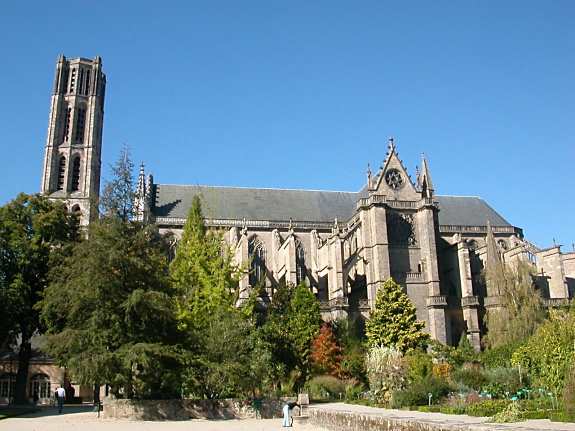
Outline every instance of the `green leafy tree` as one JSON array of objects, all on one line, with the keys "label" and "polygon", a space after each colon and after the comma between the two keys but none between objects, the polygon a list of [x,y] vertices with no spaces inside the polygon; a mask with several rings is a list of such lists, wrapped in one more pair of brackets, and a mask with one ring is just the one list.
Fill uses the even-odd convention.
[{"label": "green leafy tree", "polygon": [[117,161],[111,166],[112,176],[110,180],[105,184],[100,202],[103,214],[107,217],[117,217],[124,221],[128,221],[134,214],[135,187],[134,184],[134,165],[131,159],[128,146],[124,146]]},{"label": "green leafy tree", "polygon": [[543,323],[529,339],[526,344],[515,351],[512,357],[512,365],[521,367],[528,372],[534,385],[541,386],[559,395],[563,389],[566,377],[570,368],[575,362],[575,311],[568,312],[556,311],[551,314],[549,319]]},{"label": "green leafy tree", "polygon": [[179,395],[180,354],[177,344],[175,306],[169,281],[167,254],[168,244],[155,226],[123,221],[117,218],[108,218],[91,224],[87,239],[77,244],[70,255],[51,271],[50,284],[46,290],[41,306],[42,318],[48,330],[46,349],[60,365],[66,367],[77,382],[84,384],[110,384],[114,395],[130,398],[159,398]]},{"label": "green leafy tree", "polygon": [[516,344],[521,343],[531,336],[545,317],[545,312],[539,292],[535,289],[533,278],[533,270],[530,264],[526,262],[520,261],[515,264],[509,265],[499,264],[490,266],[486,272],[486,282],[494,286],[493,290],[499,292],[500,298],[502,302],[501,307],[489,311],[486,316],[486,324],[488,332],[485,338],[487,345],[492,348],[499,347],[509,344]]},{"label": "green leafy tree", "polygon": [[377,292],[375,307],[366,323],[367,342],[370,347],[383,346],[395,348],[404,353],[410,350],[425,346],[429,339],[429,335],[423,332],[424,323],[417,320],[415,307],[407,295],[399,285],[389,278]]},{"label": "green leafy tree", "polygon": [[308,287],[304,285],[294,286],[279,286],[272,297],[272,301],[268,309],[265,321],[261,328],[260,333],[263,340],[271,347],[272,361],[275,365],[275,372],[279,378],[285,379],[291,373],[295,389],[301,388],[309,376],[311,369],[311,360],[310,356],[312,342],[319,331],[321,323],[321,317],[319,303]]},{"label": "green leafy tree", "polygon": [[269,379],[271,364],[271,354],[266,345],[262,343],[250,321],[237,308],[226,311],[219,310],[208,317],[208,325],[198,334],[196,347],[189,356],[185,373],[185,393],[193,397],[207,398],[211,399],[220,398],[253,396],[269,383]]},{"label": "green leafy tree", "polygon": [[231,252],[227,249],[221,233],[207,230],[203,218],[200,199],[196,196],[193,200],[174,259],[170,267],[170,275],[178,296],[178,318],[182,329],[188,329],[192,332],[208,326],[210,316],[221,309],[232,310],[237,298],[237,284],[239,273],[237,267],[233,264]]},{"label": "green leafy tree", "polygon": [[8,344],[15,341],[16,337],[21,337],[18,356],[18,370],[16,378],[15,400],[18,404],[27,402],[26,389],[31,351],[31,337],[42,329],[36,305],[40,300],[47,285],[48,272],[57,255],[65,251],[69,243],[77,239],[77,221],[74,216],[70,215],[62,203],[51,201],[41,196],[20,194],[17,198],[0,208],[0,300],[2,311],[0,330],[0,344]]}]

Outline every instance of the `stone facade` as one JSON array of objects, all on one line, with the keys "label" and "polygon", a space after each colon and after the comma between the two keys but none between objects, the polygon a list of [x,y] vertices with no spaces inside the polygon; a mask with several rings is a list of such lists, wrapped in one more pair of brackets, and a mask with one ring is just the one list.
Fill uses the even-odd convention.
[{"label": "stone facade", "polygon": [[[237,264],[247,269],[240,281],[240,301],[245,300],[256,284],[266,287],[261,299],[264,304],[269,301],[278,285],[305,283],[319,298],[324,319],[343,317],[366,318],[374,304],[376,293],[382,282],[391,277],[402,285],[416,307],[418,318],[426,323],[426,329],[436,340],[455,345],[464,333],[479,350],[485,310],[497,304],[497,297],[486,289],[480,273],[492,259],[512,262],[518,259],[530,261],[538,271],[538,284],[549,305],[563,305],[572,298],[575,290],[575,253],[562,254],[559,247],[541,250],[525,240],[521,229],[510,224],[479,197],[437,195],[434,187],[428,162],[424,156],[413,181],[399,156],[395,142],[391,138],[383,163],[375,174],[368,168],[364,187],[358,192],[342,192],[158,184],[141,166],[137,185],[136,218],[143,222],[157,224],[162,232],[171,232],[179,239],[193,197],[200,196],[207,226],[223,230]],[[65,200],[72,210],[81,210],[84,226],[96,214],[92,205],[98,197],[105,80],[100,60],[68,59],[61,57],[58,62],[50,115],[42,191],[45,195]],[[84,124],[83,140],[78,138],[78,129]]]}]

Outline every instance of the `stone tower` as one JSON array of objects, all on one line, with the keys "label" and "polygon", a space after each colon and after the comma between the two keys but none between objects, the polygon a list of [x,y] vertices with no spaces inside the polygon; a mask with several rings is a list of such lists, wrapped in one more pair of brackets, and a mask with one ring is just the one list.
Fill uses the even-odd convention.
[{"label": "stone tower", "polygon": [[61,55],[57,62],[50,112],[41,189],[42,194],[51,198],[64,200],[70,211],[79,212],[81,226],[87,226],[90,221],[97,216],[97,204],[99,196],[101,165],[101,150],[106,79],[102,69],[101,57],[96,57],[92,60],[82,58],[68,59]]}]

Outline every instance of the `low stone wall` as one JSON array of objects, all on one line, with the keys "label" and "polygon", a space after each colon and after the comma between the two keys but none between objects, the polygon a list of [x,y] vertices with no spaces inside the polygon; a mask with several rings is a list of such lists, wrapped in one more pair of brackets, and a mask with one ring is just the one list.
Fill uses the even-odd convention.
[{"label": "low stone wall", "polygon": [[439,422],[413,420],[402,418],[395,418],[355,412],[346,412],[330,410],[326,410],[310,408],[308,413],[309,417],[307,424],[327,430],[340,431],[429,431],[470,431],[469,426],[456,424],[443,424]]},{"label": "low stone wall", "polygon": [[[253,407],[251,401],[246,401],[233,399],[215,400],[192,400],[188,399],[178,400],[138,400],[105,398],[103,402],[103,417],[108,418],[139,420],[177,420],[200,419],[235,419],[256,418],[256,412]],[[281,418],[281,410],[286,401],[294,401],[294,398],[283,398],[281,399],[267,399],[262,401],[260,412],[262,418]]]}]

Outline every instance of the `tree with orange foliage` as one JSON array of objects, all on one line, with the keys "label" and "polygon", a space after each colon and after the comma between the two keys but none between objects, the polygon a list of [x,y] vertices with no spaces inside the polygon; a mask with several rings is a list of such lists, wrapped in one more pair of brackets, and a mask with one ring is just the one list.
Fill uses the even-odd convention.
[{"label": "tree with orange foliage", "polygon": [[314,340],[312,344],[311,357],[312,363],[317,372],[321,374],[328,374],[336,377],[340,377],[341,371],[340,365],[342,358],[342,352],[330,325],[326,323],[320,328],[320,332]]}]

